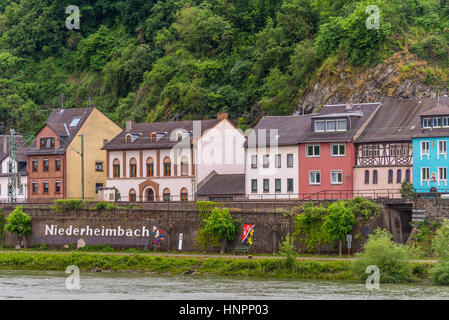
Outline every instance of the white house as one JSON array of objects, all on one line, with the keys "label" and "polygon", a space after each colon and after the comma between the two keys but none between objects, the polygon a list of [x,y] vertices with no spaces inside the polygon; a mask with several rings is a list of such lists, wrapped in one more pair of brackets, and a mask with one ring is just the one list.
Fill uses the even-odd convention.
[{"label": "white house", "polygon": [[[15,172],[16,190],[15,190],[17,202],[24,201],[26,198],[27,175],[26,168],[25,143],[22,136],[16,134],[15,141],[18,148],[16,153]],[[9,155],[10,137],[9,135],[0,135],[0,201],[6,202],[10,200],[8,191],[9,177],[9,165],[10,159]]]},{"label": "white house", "polygon": [[210,178],[211,173],[224,174],[244,174],[244,147],[245,137],[228,118],[226,113],[220,113],[216,119],[196,121],[173,121],[149,123],[134,123],[127,121],[126,129],[114,138],[102,148],[107,151],[106,171],[107,175],[106,187],[111,188],[115,187],[120,194],[122,201],[190,201],[195,199],[196,190]]}]

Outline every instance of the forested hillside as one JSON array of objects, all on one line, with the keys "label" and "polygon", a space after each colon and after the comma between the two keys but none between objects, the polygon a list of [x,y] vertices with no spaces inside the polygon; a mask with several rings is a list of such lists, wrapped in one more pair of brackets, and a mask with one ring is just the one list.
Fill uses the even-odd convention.
[{"label": "forested hillside", "polygon": [[[445,92],[449,86],[449,3],[430,0],[371,0],[367,1],[333,0],[170,0],[79,0],[75,2],[64,0],[0,0],[0,120],[5,128],[13,127],[20,132],[31,134],[42,124],[51,109],[61,106],[60,95],[65,94],[65,107],[86,107],[90,96],[94,105],[122,126],[126,119],[150,121],[212,117],[219,111],[226,111],[243,128],[261,114],[289,114],[299,106],[318,107],[322,103],[364,98],[367,93],[375,98],[381,96],[414,96],[417,90],[427,94],[433,91]],[[66,25],[66,7],[75,3],[81,10],[80,30],[67,30]],[[380,29],[367,29],[365,23],[370,14],[366,9],[370,4],[380,7]]]}]

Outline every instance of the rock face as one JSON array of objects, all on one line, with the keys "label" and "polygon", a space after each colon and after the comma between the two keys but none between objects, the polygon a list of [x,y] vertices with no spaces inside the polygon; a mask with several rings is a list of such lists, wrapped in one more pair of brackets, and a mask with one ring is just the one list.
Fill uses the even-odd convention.
[{"label": "rock face", "polygon": [[[433,67],[429,67],[426,62],[416,60],[415,56],[411,54],[398,52],[383,62],[371,67],[352,67],[347,65],[342,61],[333,64],[325,62],[322,68],[304,91],[298,100],[297,109],[301,112],[303,107],[306,112],[311,112],[326,104],[334,104],[350,102],[354,103],[379,101],[383,98],[435,98],[439,90],[441,96],[448,94],[448,89],[442,90],[441,83],[437,83],[439,79],[437,69],[434,74]],[[429,76],[430,72],[434,77]]]}]

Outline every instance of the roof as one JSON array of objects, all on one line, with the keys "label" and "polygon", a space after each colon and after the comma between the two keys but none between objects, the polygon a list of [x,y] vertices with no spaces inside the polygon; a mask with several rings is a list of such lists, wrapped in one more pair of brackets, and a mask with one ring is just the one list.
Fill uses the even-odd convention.
[{"label": "roof", "polygon": [[443,105],[439,104],[438,106],[431,109],[420,114],[422,116],[443,115],[449,115],[449,106],[445,104]]},{"label": "roof", "polygon": [[[201,123],[201,135],[207,130],[211,128],[222,120],[212,119],[210,120],[199,120],[173,121],[144,123],[133,123],[130,130],[124,130],[105,145],[101,150],[109,150],[156,149],[164,149],[171,148],[180,142],[173,136],[170,135],[177,130],[192,133],[193,131],[194,123]],[[151,141],[151,137],[152,133],[163,133],[165,136],[154,142]],[[126,138],[127,135],[135,135],[135,140],[127,143]]]},{"label": "roof", "polygon": [[[277,140],[278,146],[296,145],[300,143],[317,142],[330,142],[351,141],[354,136],[371,116],[379,107],[382,103],[364,103],[360,104],[353,104],[351,109],[347,109],[346,104],[332,105],[326,105],[317,113],[304,115],[282,116],[264,116],[255,127],[255,141],[259,141],[260,129],[266,129],[266,146],[270,145],[270,133],[270,129],[277,129],[279,138]],[[328,119],[330,118],[349,118],[351,121],[351,129],[346,131],[328,132],[314,132],[312,124],[314,119]],[[245,146],[255,147],[250,143],[254,140],[254,136],[249,136]],[[271,140],[275,140],[272,136]]]},{"label": "roof", "polygon": [[[27,149],[23,136],[19,135],[15,135],[15,140],[17,147],[16,158],[17,162],[26,162],[26,157],[25,153]],[[10,139],[10,135],[0,135],[0,162],[1,162],[6,158],[8,157],[9,153]],[[6,141],[6,145],[5,147],[5,143]]]},{"label": "roof", "polygon": [[[355,141],[357,143],[393,142],[406,141],[411,141],[414,136],[421,134],[421,115],[429,115],[428,112],[434,110],[440,105],[447,105],[449,102],[449,98],[405,99],[385,98],[381,100],[382,105],[372,120]],[[425,136],[429,136],[429,131],[426,130]],[[430,134],[435,134],[435,130]],[[445,130],[449,133],[448,129]]]},{"label": "roof", "polygon": [[39,132],[47,125],[61,138],[59,148],[51,149],[37,149],[37,141],[35,139],[26,154],[28,155],[51,154],[64,154],[66,150],[94,109],[95,108],[73,108],[71,109],[62,109],[52,110],[46,122],[39,131]]},{"label": "roof", "polygon": [[197,192],[197,196],[223,195],[241,195],[245,194],[245,174],[215,174],[206,182],[199,188]]}]

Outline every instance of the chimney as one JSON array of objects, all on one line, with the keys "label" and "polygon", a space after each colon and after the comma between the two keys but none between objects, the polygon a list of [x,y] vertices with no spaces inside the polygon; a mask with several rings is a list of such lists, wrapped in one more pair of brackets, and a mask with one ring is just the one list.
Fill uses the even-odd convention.
[{"label": "chimney", "polygon": [[126,131],[128,132],[132,130],[132,124],[133,124],[132,120],[126,120]]},{"label": "chimney", "polygon": [[228,117],[228,113],[218,113],[217,115],[217,119],[220,120],[227,119]]},{"label": "chimney", "polygon": [[346,108],[344,109],[348,110],[352,110],[353,106],[353,104],[351,101],[350,103],[346,103]]}]

